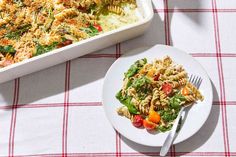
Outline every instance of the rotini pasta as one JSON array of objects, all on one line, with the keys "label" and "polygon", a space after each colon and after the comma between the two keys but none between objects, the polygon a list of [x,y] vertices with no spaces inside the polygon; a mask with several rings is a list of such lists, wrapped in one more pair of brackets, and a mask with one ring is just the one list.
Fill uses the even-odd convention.
[{"label": "rotini pasta", "polygon": [[124,10],[120,7],[115,5],[108,5],[107,8],[109,11],[117,14],[124,14]]},{"label": "rotini pasta", "polygon": [[136,16],[137,8],[135,0],[1,0],[0,3],[0,68],[13,64],[50,51],[100,34],[138,21],[141,17]]},{"label": "rotini pasta", "polygon": [[[181,107],[190,103],[193,103],[199,100],[203,101],[203,97],[198,89],[188,81],[187,73],[181,65],[175,64],[169,56],[167,56],[162,59],[157,59],[152,62],[154,63],[147,63],[147,59],[142,59],[135,62],[128,70],[125,74],[124,82],[121,90],[117,93],[116,98],[125,105],[118,109],[118,114],[129,118],[134,125],[135,126],[139,127],[143,125],[146,129],[150,130],[155,129],[164,132],[172,128],[173,123],[176,118]],[[141,123],[140,119],[144,120]]]}]

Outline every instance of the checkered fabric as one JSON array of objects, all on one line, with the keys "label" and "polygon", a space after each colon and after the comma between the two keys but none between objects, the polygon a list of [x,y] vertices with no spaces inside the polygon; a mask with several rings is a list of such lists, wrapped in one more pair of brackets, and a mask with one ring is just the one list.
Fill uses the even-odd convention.
[{"label": "checkered fabric", "polygon": [[148,147],[140,145],[130,141],[122,136],[112,128],[105,116],[101,102],[101,95],[103,80],[106,72],[113,62],[123,53],[138,47],[159,44],[172,45],[189,53],[202,64],[207,71],[211,79],[214,91],[214,100],[212,109],[209,118],[199,132],[187,140],[170,148],[168,155],[172,157],[177,156],[236,156],[236,71],[234,67],[236,66],[236,0],[153,0],[155,16],[149,30],[142,36],[67,62],[2,84],[0,84],[0,156],[21,157],[25,156],[29,157],[70,156],[103,156],[115,157],[126,156],[158,156],[161,148]]}]

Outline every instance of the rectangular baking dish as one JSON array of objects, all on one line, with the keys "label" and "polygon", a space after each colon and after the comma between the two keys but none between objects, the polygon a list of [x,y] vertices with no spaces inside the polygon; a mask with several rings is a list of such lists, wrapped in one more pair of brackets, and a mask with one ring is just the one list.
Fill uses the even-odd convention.
[{"label": "rectangular baking dish", "polygon": [[139,35],[143,34],[150,24],[154,15],[151,0],[137,0],[138,9],[144,18],[135,23],[98,35],[67,46],[63,47],[35,57],[28,59],[18,63],[15,63],[6,67],[0,69],[0,83],[14,79],[30,73],[38,71],[43,69],[72,59],[92,52],[112,45],[130,39]]}]

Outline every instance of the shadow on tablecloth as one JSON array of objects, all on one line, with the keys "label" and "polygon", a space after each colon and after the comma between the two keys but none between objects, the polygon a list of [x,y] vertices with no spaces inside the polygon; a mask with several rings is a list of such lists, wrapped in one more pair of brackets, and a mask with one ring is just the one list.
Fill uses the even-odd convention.
[{"label": "shadow on tablecloth", "polygon": [[[24,105],[31,104],[60,103],[64,103],[64,99],[65,91],[68,87],[65,86],[66,82],[66,65],[69,62],[61,64],[24,76],[19,79],[20,84],[18,85],[20,86],[17,96],[18,104]],[[70,95],[70,99],[74,102],[78,101],[84,95],[90,92],[94,92],[98,95],[94,90],[93,86],[97,86],[96,89],[100,91],[102,79],[103,79],[108,69],[115,59],[115,58],[108,59],[104,59],[84,58],[78,58],[70,61],[70,81],[69,85]],[[15,87],[15,80],[0,84],[0,106],[11,105],[13,104]],[[85,86],[88,91],[84,91],[79,88],[84,88]],[[91,101],[93,98],[91,96]]]}]

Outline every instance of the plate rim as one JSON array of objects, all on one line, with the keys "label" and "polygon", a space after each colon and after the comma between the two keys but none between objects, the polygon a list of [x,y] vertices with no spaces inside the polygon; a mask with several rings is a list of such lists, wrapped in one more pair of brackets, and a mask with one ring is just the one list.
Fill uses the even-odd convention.
[{"label": "plate rim", "polygon": [[127,51],[114,61],[107,71],[105,76],[104,79],[102,87],[102,104],[104,112],[105,112],[106,118],[115,130],[118,132],[124,137],[129,140],[141,145],[155,147],[160,147],[163,145],[153,145],[133,140],[122,134],[119,130],[113,123],[109,117],[104,104],[104,99],[105,81],[106,83],[108,72],[109,74],[113,67],[120,59],[124,57],[129,56],[129,54],[134,53],[137,51],[141,51],[139,50],[145,51],[154,47],[161,47],[175,49],[178,51],[180,51],[186,55],[190,57],[195,61],[196,61],[201,68],[204,73],[207,77],[207,81],[209,82],[210,87],[209,91],[211,91],[209,95],[209,99],[211,103],[210,103],[209,107],[209,111],[207,114],[207,115],[203,121],[202,126],[197,129],[189,136],[184,137],[180,140],[178,141],[174,140],[173,144],[177,144],[182,142],[190,138],[194,135],[201,129],[208,119],[212,109],[213,97],[213,89],[211,80],[207,72],[200,62],[198,61],[185,51],[180,49],[173,46],[166,45],[160,44],[154,44],[156,45],[148,46],[144,46],[140,47]]}]

